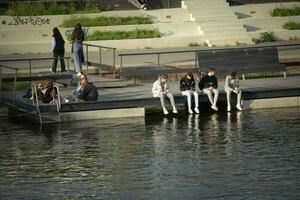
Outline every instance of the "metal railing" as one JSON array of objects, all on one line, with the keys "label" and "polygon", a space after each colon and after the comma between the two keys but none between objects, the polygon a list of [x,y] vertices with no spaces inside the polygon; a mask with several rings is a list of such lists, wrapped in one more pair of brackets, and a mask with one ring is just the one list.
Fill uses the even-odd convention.
[{"label": "metal railing", "polygon": [[110,51],[112,51],[113,61],[112,65],[115,69],[116,61],[116,48],[104,46],[97,45],[91,44],[83,43],[83,46],[85,46],[85,56],[86,68],[88,72],[89,66],[89,47],[91,47],[98,48],[99,54],[98,52],[99,58],[98,56],[99,61],[98,59],[100,65],[104,64],[103,63],[102,56],[102,49],[112,50]]},{"label": "metal railing", "polygon": [[157,57],[157,67],[161,67],[161,60],[160,56],[163,55],[174,54],[189,53],[193,53],[194,55],[194,64],[195,68],[198,68],[198,52],[204,52],[211,51],[211,52],[219,50],[225,50],[242,49],[246,49],[257,48],[262,47],[260,48],[273,47],[284,47],[299,46],[300,42],[284,42],[286,43],[278,42],[273,42],[275,43],[265,44],[261,44],[245,46],[225,47],[204,48],[194,49],[185,50],[165,51],[159,51],[153,52],[155,51],[147,52],[126,53],[121,53],[117,55],[120,57],[120,71],[121,73],[124,66],[123,61],[123,57],[139,56],[152,55],[156,55]]},{"label": "metal railing", "polygon": [[[22,62],[27,61],[28,63],[29,76],[31,77],[32,75],[32,62],[35,61],[51,60],[55,59],[52,57],[50,57],[45,58],[24,58],[8,59],[0,59],[0,62]],[[69,72],[70,69],[70,61],[71,57],[63,57],[63,59],[67,59],[67,68]]]},{"label": "metal railing", "polygon": [[37,92],[37,88],[35,84],[30,85],[32,86],[32,91],[33,105],[36,106],[36,110],[39,116],[39,120],[42,125],[43,120],[42,122],[42,117],[40,109],[38,96]]},{"label": "metal railing", "polygon": [[0,65],[0,97],[2,97],[2,82],[3,68],[7,69],[12,70],[14,71],[14,75],[13,88],[13,105],[15,105],[16,89],[17,75],[17,71],[18,73],[19,68],[10,67],[6,66]]}]

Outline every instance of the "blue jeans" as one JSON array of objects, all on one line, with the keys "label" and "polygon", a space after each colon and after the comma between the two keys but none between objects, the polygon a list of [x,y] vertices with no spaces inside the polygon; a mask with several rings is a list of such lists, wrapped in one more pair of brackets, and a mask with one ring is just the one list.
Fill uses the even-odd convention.
[{"label": "blue jeans", "polygon": [[74,63],[76,72],[81,72],[82,70],[82,62],[83,50],[83,46],[81,42],[74,42],[73,45],[74,59]]}]

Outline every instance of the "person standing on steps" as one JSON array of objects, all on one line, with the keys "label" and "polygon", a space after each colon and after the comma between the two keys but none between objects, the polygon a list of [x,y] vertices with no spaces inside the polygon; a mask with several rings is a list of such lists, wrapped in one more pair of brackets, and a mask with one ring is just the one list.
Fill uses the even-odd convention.
[{"label": "person standing on steps", "polygon": [[58,60],[58,56],[60,58],[61,68],[61,74],[67,73],[66,72],[65,67],[65,63],[64,58],[65,50],[64,46],[65,42],[58,28],[56,26],[55,28],[53,28],[52,42],[51,49],[52,53],[53,51],[53,65],[50,71],[52,74],[56,73],[57,64]]},{"label": "person standing on steps", "polygon": [[195,107],[194,110],[198,115],[199,111],[199,107],[198,94],[195,90],[195,80],[192,72],[188,72],[180,81],[180,88],[182,95],[186,96],[187,97],[188,105],[188,110],[189,114],[193,114],[193,111],[191,107],[191,103],[192,95],[194,96]]},{"label": "person standing on steps", "polygon": [[167,82],[168,76],[164,74],[165,75],[161,75],[158,80],[153,83],[152,91],[153,95],[153,97],[159,97],[160,99],[162,108],[165,115],[169,114],[169,113],[165,106],[165,98],[168,97],[173,108],[173,111],[171,111],[175,114],[178,113],[175,105],[175,101],[173,96],[170,92],[170,90],[169,86]]},{"label": "person standing on steps", "polygon": [[211,104],[211,108],[216,111],[218,111],[217,102],[219,94],[219,91],[217,90],[218,86],[218,82],[216,77],[214,76],[216,71],[217,70],[213,67],[210,67],[206,76],[202,77],[199,83],[199,89],[203,91],[208,97]]},{"label": "person standing on steps", "polygon": [[77,23],[73,32],[72,33],[71,37],[72,45],[72,52],[74,55],[74,63],[77,76],[80,76],[82,72],[82,67],[83,53],[83,49],[84,33],[83,31],[80,23]]},{"label": "person standing on steps", "polygon": [[236,108],[241,111],[242,110],[241,103],[242,92],[239,87],[239,79],[235,71],[232,71],[226,78],[225,82],[224,89],[226,93],[227,99],[227,111],[230,112],[231,110],[231,94],[232,92],[236,94],[237,96],[237,101]]}]

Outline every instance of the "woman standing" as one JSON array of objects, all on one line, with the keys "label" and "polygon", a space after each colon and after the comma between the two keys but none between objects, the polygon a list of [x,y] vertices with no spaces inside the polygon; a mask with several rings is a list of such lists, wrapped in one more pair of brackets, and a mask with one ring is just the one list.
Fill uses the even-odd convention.
[{"label": "woman standing", "polygon": [[65,67],[64,56],[65,50],[64,46],[65,42],[58,28],[55,27],[53,30],[52,41],[51,49],[53,53],[53,65],[51,69],[50,70],[51,73],[56,73],[57,61],[58,63],[58,57],[60,57],[61,69],[61,74],[63,74],[66,72]]},{"label": "woman standing", "polygon": [[72,41],[72,51],[74,54],[74,61],[75,69],[77,73],[77,76],[79,76],[81,75],[82,67],[83,49],[83,44],[82,44],[84,40],[84,33],[83,31],[80,23],[77,23],[73,32],[72,33],[71,39]]}]

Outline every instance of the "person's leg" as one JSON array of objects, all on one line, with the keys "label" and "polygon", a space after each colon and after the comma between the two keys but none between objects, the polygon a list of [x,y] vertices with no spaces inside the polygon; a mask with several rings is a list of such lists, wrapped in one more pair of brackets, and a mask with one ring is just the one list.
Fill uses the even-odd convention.
[{"label": "person's leg", "polygon": [[53,51],[53,63],[51,71],[54,73],[56,73],[57,64],[58,60],[58,52],[57,51]]},{"label": "person's leg", "polygon": [[198,114],[199,112],[199,96],[197,92],[195,91],[193,92],[195,105],[194,111]]},{"label": "person's leg", "polygon": [[191,115],[193,112],[191,108],[191,93],[187,91],[182,91],[182,95],[186,96],[187,98],[188,107],[188,111]]},{"label": "person's leg", "polygon": [[81,72],[80,65],[81,60],[79,47],[77,43],[74,43],[74,61],[75,69],[77,73]]},{"label": "person's leg", "polygon": [[215,105],[216,107],[218,98],[219,94],[219,91],[216,89],[213,90],[214,96],[214,98],[213,105]]},{"label": "person's leg", "polygon": [[231,111],[231,91],[229,90],[225,90],[227,99],[227,111]]},{"label": "person's leg", "polygon": [[237,106],[236,106],[238,110],[242,110],[241,104],[242,92],[240,89],[239,92],[237,95]]},{"label": "person's leg", "polygon": [[167,115],[168,113],[168,112],[165,106],[165,95],[161,94],[160,97],[161,104],[164,114]]},{"label": "person's leg", "polygon": [[62,73],[66,71],[65,67],[64,54],[65,54],[64,49],[63,49],[59,51],[60,60],[61,66],[61,71]]},{"label": "person's leg", "polygon": [[167,93],[166,96],[168,97],[173,108],[173,113],[177,113],[177,111],[174,98],[172,94],[171,93]]},{"label": "person's leg", "polygon": [[212,91],[208,89],[204,89],[203,91],[208,97],[211,104],[211,105],[215,105],[213,103]]}]

